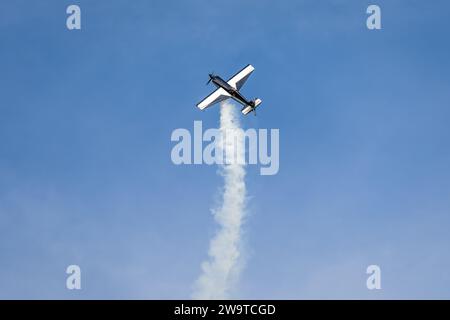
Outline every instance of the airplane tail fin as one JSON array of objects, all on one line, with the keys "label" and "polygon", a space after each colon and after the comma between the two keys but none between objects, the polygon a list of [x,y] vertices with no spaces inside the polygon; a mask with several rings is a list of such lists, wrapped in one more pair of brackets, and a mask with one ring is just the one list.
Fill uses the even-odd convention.
[{"label": "airplane tail fin", "polygon": [[254,111],[262,102],[262,100],[258,98],[257,98],[252,101],[251,100],[251,105],[248,105],[244,107],[241,111],[244,115],[246,115],[252,111]]}]

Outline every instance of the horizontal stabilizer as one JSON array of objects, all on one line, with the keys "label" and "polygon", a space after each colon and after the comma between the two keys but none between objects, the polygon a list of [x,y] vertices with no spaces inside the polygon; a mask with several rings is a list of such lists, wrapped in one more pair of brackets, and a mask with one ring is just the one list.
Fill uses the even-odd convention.
[{"label": "horizontal stabilizer", "polygon": [[252,100],[252,105],[248,105],[241,110],[241,112],[245,115],[246,115],[251,112],[255,110],[262,102],[262,100],[258,98],[253,101]]}]

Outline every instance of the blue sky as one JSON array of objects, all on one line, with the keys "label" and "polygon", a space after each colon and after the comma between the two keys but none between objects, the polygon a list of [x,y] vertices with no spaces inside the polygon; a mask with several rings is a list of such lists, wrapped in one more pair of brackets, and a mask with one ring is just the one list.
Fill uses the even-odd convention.
[{"label": "blue sky", "polygon": [[[213,166],[174,166],[170,160],[171,132],[177,128],[193,128],[193,120],[202,120],[204,127],[218,127],[218,107],[200,113],[194,105],[212,89],[204,85],[211,70],[226,78],[250,62],[257,68],[242,93],[264,99],[257,116],[241,118],[245,128],[280,128],[280,172],[274,176],[260,176],[258,167],[249,167],[247,178],[249,194],[249,215],[245,227],[246,266],[238,288],[238,298],[363,298],[450,298],[450,129],[449,3],[445,1],[252,1],[33,1],[1,1],[0,11],[0,298],[189,298],[216,226],[210,213],[222,182]],[[382,31],[368,31],[365,25],[367,6],[374,2],[382,7]],[[377,263],[382,269],[382,291],[369,291],[366,287],[366,266]],[[78,264],[82,270],[82,291],[69,291],[65,287],[67,265]],[[82,9],[82,31],[66,30],[66,6],[77,3]]]}]

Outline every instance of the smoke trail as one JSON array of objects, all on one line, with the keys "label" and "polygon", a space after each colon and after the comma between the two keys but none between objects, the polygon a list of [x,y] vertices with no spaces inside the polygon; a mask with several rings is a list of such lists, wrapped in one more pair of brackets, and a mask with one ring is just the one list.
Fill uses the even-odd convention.
[{"label": "smoke trail", "polygon": [[202,274],[197,280],[193,298],[198,299],[225,299],[229,298],[234,285],[238,279],[242,263],[241,250],[241,227],[245,213],[245,204],[246,194],[244,162],[245,158],[243,130],[241,129],[235,106],[225,102],[220,105],[220,122],[221,140],[217,142],[221,152],[225,151],[224,164],[220,166],[220,172],[224,179],[223,197],[219,206],[212,210],[216,221],[220,227],[217,233],[211,241],[208,254],[210,259],[202,263]]}]

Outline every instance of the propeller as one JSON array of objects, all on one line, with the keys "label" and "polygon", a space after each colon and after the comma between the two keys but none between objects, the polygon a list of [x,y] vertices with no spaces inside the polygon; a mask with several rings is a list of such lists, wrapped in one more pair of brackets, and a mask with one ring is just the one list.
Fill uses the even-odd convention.
[{"label": "propeller", "polygon": [[213,76],[214,78],[214,73],[212,72],[213,73],[209,73],[209,79],[206,84],[206,85],[210,85],[209,84],[212,80]]}]

